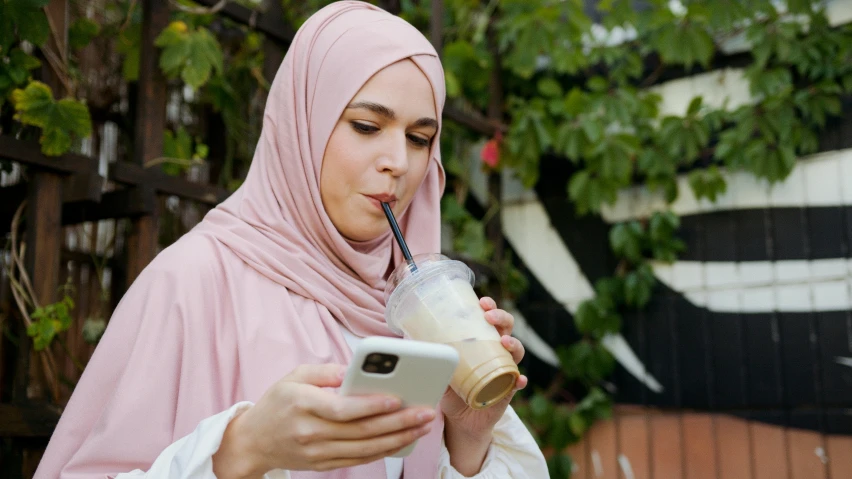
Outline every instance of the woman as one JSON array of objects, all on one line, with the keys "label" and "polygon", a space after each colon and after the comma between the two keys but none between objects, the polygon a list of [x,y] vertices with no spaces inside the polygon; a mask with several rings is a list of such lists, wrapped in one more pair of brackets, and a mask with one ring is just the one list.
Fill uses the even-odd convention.
[{"label": "woman", "polygon": [[[439,201],[445,183],[438,148],[444,93],[443,71],[435,51],[421,34],[399,18],[362,2],[339,2],[316,13],[298,32],[272,86],[254,160],[243,186],[184,237],[160,254],[137,279],[119,305],[50,442],[36,478],[150,477],[389,478],[484,477],[547,477],[546,465],[532,438],[506,402],[484,411],[472,411],[450,390],[437,411],[421,408],[401,410],[398,401],[385,397],[340,397],[335,391],[355,343],[366,335],[392,335],[383,320],[385,279],[401,258],[379,204],[389,201],[415,254],[439,250]],[[510,336],[513,318],[485,297],[481,303],[517,362],[523,357],[523,346]],[[416,449],[406,460],[384,459],[419,438]]]}]

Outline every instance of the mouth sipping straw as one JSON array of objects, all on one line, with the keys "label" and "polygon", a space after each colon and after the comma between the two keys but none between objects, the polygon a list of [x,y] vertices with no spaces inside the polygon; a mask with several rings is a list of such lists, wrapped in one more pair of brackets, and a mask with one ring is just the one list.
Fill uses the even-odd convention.
[{"label": "mouth sipping straw", "polygon": [[382,206],[397,242],[407,263],[411,266],[412,272],[416,272],[417,268],[400,230],[399,226],[388,203],[382,202]]}]

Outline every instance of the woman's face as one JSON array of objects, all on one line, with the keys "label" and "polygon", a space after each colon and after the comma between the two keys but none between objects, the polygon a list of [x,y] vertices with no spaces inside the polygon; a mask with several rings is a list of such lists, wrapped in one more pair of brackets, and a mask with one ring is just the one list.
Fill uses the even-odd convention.
[{"label": "woman's face", "polygon": [[438,131],[437,117],[432,89],[428,79],[411,60],[404,60],[385,68],[373,76],[353,98],[342,114],[331,135],[323,157],[320,182],[321,200],[332,222],[339,232],[350,241],[366,241],[375,239],[388,230],[389,226],[381,205],[381,201],[388,202],[396,215],[401,214],[411,202],[426,173],[429,162],[431,145]]}]

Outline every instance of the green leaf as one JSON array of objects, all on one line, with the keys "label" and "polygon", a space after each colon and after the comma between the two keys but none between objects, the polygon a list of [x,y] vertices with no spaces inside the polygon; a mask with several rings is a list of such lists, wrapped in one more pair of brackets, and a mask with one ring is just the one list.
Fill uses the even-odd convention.
[{"label": "green leaf", "polygon": [[623,302],[623,280],[618,277],[606,277],[595,282],[595,290],[596,296],[595,301],[607,310],[616,310],[621,302]]},{"label": "green leaf", "polygon": [[570,115],[578,115],[585,112],[588,104],[588,99],[585,93],[580,89],[575,87],[568,94],[565,101],[566,112]]},{"label": "green leaf", "polygon": [[[694,28],[687,37],[690,43],[691,52],[690,56],[703,66],[708,68],[714,52],[714,42],[712,37],[706,29],[702,28]],[[685,63],[688,68],[691,67],[692,62],[688,60]]]},{"label": "green leaf", "polygon": [[200,160],[206,159],[209,154],[209,146],[200,142],[200,138],[196,138],[195,152],[193,155],[193,159]]},{"label": "green leaf", "polygon": [[562,89],[558,82],[552,78],[542,78],[538,83],[538,90],[543,96],[548,97],[557,97],[562,96]]},{"label": "green leaf", "polygon": [[38,47],[44,46],[50,34],[50,30],[47,18],[43,8],[49,1],[43,0],[13,1],[6,3],[5,7],[5,11],[2,16],[6,17],[8,24],[0,28],[12,30],[16,27],[20,39],[31,43]]},{"label": "green leaf", "polygon": [[61,128],[81,137],[85,137],[91,134],[91,121],[88,109],[82,102],[69,98],[57,101],[51,127]]},{"label": "green leaf", "polygon": [[156,39],[155,44],[163,49],[160,56],[159,65],[168,78],[174,78],[179,75],[186,84],[197,89],[207,83],[213,72],[221,73],[223,69],[223,54],[218,41],[205,27],[190,30],[184,22],[174,21]]},{"label": "green leaf", "polygon": [[663,212],[655,212],[650,219],[649,224],[650,237],[652,241],[657,243],[669,240],[677,229],[680,227],[680,221],[679,217],[670,211],[665,211]]},{"label": "green leaf", "polygon": [[560,451],[566,448],[573,438],[571,430],[567,427],[567,421],[566,414],[557,409],[557,414],[552,418],[553,420],[547,436],[547,444],[556,450]]},{"label": "green leaf", "polygon": [[750,80],[750,87],[752,94],[770,97],[783,94],[793,90],[793,82],[792,75],[789,69],[785,68],[766,69],[754,67],[747,71],[747,76]]},{"label": "green leaf", "polygon": [[471,215],[456,199],[455,195],[444,195],[441,201],[441,216],[443,220],[456,227],[471,219],[473,219]]},{"label": "green leaf", "polygon": [[603,127],[596,121],[587,117],[583,119],[580,125],[586,136],[586,139],[591,143],[596,143],[602,138],[603,132]]},{"label": "green leaf", "polygon": [[42,62],[35,57],[28,54],[19,48],[14,48],[9,55],[9,63],[19,68],[26,70],[31,70],[40,66]]},{"label": "green leaf", "polygon": [[[185,129],[181,126],[176,134],[169,130],[164,131],[163,153],[165,157],[177,159],[189,159],[192,146],[191,140]],[[179,166],[176,170],[170,164],[166,163],[163,169],[170,174],[176,174],[180,172]]]},{"label": "green leaf", "polygon": [[688,107],[687,112],[687,116],[694,116],[699,113],[702,106],[702,102],[703,100],[701,96],[695,96],[691,101]]},{"label": "green leaf", "polygon": [[602,77],[598,76],[594,76],[588,80],[587,84],[587,88],[592,91],[598,93],[606,91],[609,87],[609,83]]},{"label": "green leaf", "polygon": [[86,17],[82,17],[78,19],[70,26],[68,34],[69,44],[70,48],[76,50],[80,49],[88,45],[100,32],[100,25],[94,21]]},{"label": "green leaf", "polygon": [[596,420],[600,420],[609,419],[612,415],[612,401],[599,387],[593,387],[589,392],[577,406],[577,410]]},{"label": "green leaf", "polygon": [[600,343],[583,340],[566,347],[562,347],[557,350],[563,372],[568,378],[581,380],[588,384],[595,384],[603,380],[613,372],[615,365],[615,359]]},{"label": "green leaf", "polygon": [[577,328],[581,333],[589,334],[596,338],[600,338],[610,333],[614,333],[619,331],[621,326],[621,319],[617,312],[612,308],[608,307],[597,299],[587,300],[580,304],[577,311],[574,316],[574,321]]},{"label": "green leaf", "polygon": [[72,135],[86,138],[91,132],[91,121],[88,109],[84,104],[71,98],[55,101],[49,87],[43,83],[35,81],[29,84],[25,89],[17,89],[11,93],[16,112],[15,118],[22,123],[38,127],[42,129],[41,143],[43,152],[47,155],[56,156],[63,154],[71,147]]},{"label": "green leaf", "polygon": [[693,170],[688,176],[689,183],[697,199],[706,198],[715,203],[718,196],[726,192],[727,185],[725,180],[716,166],[712,166],[705,170]]},{"label": "green leaf", "polygon": [[29,314],[33,321],[27,328],[27,335],[33,339],[33,346],[36,351],[40,351],[45,350],[49,346],[56,335],[69,329],[73,321],[70,315],[71,310],[74,308],[74,303],[70,296],[66,294],[59,302],[40,307]]},{"label": "green leaf", "polygon": [[505,284],[510,294],[514,297],[518,297],[522,295],[526,292],[529,286],[529,282],[527,276],[521,271],[513,266],[511,262],[507,260],[503,270],[506,271],[505,278]]},{"label": "green leaf", "polygon": [[568,425],[571,431],[577,436],[582,436],[587,429],[587,424],[583,416],[580,414],[574,413],[569,418]]},{"label": "green leaf", "polygon": [[181,79],[187,84],[194,88],[198,88],[203,85],[209,80],[211,72],[210,65],[199,61],[189,61],[184,67],[181,73]]},{"label": "green leaf", "polygon": [[447,70],[445,73],[445,80],[447,92],[447,96],[451,98],[455,98],[459,96],[462,92],[461,84],[455,75],[452,71]]},{"label": "green leaf", "polygon": [[705,25],[685,19],[677,23],[661,19],[661,27],[650,36],[651,45],[657,49],[663,62],[673,64],[682,64],[690,69],[695,62],[708,67],[715,50],[713,39]]},{"label": "green leaf", "polygon": [[21,68],[10,68],[7,72],[7,78],[11,81],[8,81],[4,88],[14,85],[20,85],[24,83],[28,77],[28,73],[25,69]]},{"label": "green leaf", "polygon": [[568,478],[572,476],[574,471],[574,464],[570,456],[561,452],[559,452],[547,458],[548,469],[551,478]]},{"label": "green leaf", "polygon": [[643,264],[638,269],[627,274],[624,281],[625,289],[625,297],[627,305],[639,309],[644,308],[650,300],[653,288],[656,281],[652,271],[647,264]]},{"label": "green leaf", "polygon": [[36,81],[29,84],[25,90],[15,90],[12,95],[15,106],[18,113],[15,118],[24,123],[43,128],[47,125],[51,113],[54,106],[54,101],[52,92],[46,84]]},{"label": "green leaf", "polygon": [[544,395],[537,393],[531,399],[529,404],[532,422],[540,427],[545,424],[548,424],[552,418],[553,406]]},{"label": "green leaf", "polygon": [[583,215],[591,212],[596,212],[600,210],[602,204],[605,202],[611,203],[615,201],[617,191],[622,185],[609,182],[601,178],[593,176],[588,170],[583,170],[574,174],[569,182],[568,187],[569,198],[575,202],[575,206],[579,215]]},{"label": "green leaf", "polygon": [[490,258],[493,248],[486,236],[484,223],[472,219],[467,221],[463,224],[459,233],[454,242],[455,249],[463,253],[476,260],[485,262]]},{"label": "green leaf", "polygon": [[620,223],[614,226],[610,231],[609,239],[611,247],[616,254],[638,263],[642,258],[642,241],[644,233],[642,225],[635,221]]}]

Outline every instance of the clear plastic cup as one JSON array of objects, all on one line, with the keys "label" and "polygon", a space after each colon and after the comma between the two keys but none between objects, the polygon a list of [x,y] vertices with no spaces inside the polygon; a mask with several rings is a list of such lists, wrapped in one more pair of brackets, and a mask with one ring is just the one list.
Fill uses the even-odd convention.
[{"label": "clear plastic cup", "polygon": [[478,409],[486,408],[498,402],[511,393],[520,373],[511,355],[500,342],[500,336],[496,328],[485,320],[484,312],[473,289],[474,273],[463,263],[439,254],[427,254],[413,257],[415,265],[402,264],[392,274],[385,289],[386,307],[385,318],[391,330],[412,339],[450,345],[458,351],[460,360],[451,382],[451,387],[470,407]]}]

